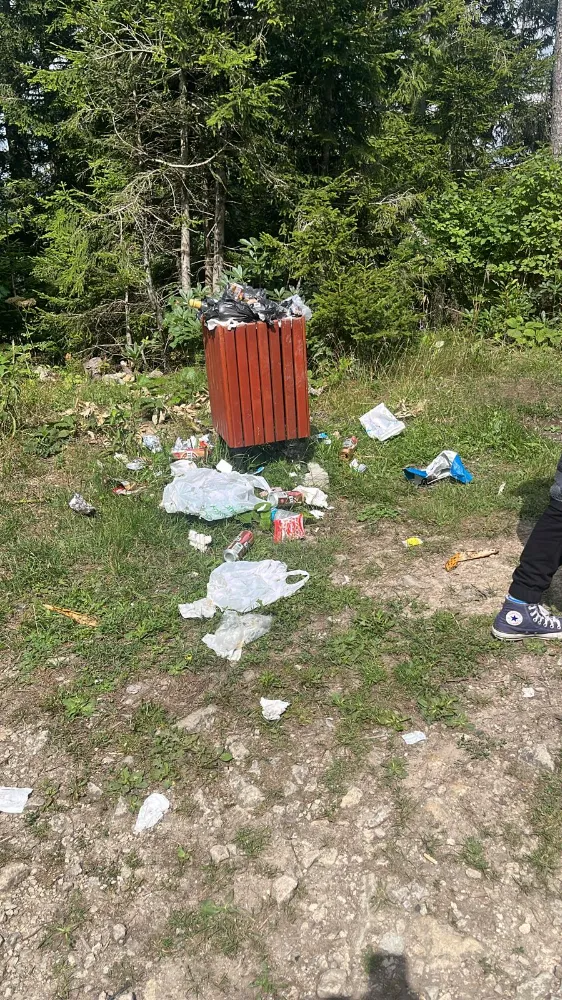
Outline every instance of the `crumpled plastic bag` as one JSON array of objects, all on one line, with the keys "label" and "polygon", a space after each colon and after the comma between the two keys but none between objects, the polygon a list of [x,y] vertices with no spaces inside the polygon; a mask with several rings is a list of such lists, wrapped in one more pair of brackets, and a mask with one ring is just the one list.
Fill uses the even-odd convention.
[{"label": "crumpled plastic bag", "polygon": [[273,699],[268,699],[261,697],[260,702],[263,717],[268,722],[279,721],[280,717],[286,710],[290,706],[290,702],[285,702],[281,700]]},{"label": "crumpled plastic bag", "polygon": [[28,799],[32,792],[32,788],[6,787],[0,787],[0,812],[11,814],[21,814],[24,810]]},{"label": "crumpled plastic bag", "polygon": [[326,508],[328,507],[328,498],[325,492],[317,487],[311,486],[300,485],[295,489],[303,494],[303,502],[307,505],[313,505],[317,507]]},{"label": "crumpled plastic bag", "polygon": [[[280,598],[290,596],[303,587],[309,578],[309,574],[302,570],[288,571],[285,563],[274,560],[263,560],[258,562],[243,561],[223,564],[213,570],[208,581],[207,596],[222,610],[231,609],[242,613],[272,604]],[[296,577],[295,582],[289,582],[289,577]]]},{"label": "crumpled plastic bag", "polygon": [[461,483],[466,484],[470,483],[474,477],[465,467],[458,453],[450,450],[444,450],[425,468],[407,467],[403,470],[407,479],[421,485],[427,486],[449,477]]},{"label": "crumpled plastic bag", "polygon": [[383,442],[399,434],[404,430],[406,425],[401,421],[397,419],[385,405],[381,403],[360,417],[360,422],[366,431],[369,437],[377,439]]},{"label": "crumpled plastic bag", "polygon": [[[273,603],[283,597],[291,596],[304,586],[309,578],[309,573],[301,570],[288,571],[285,563],[275,560],[263,560],[258,562],[242,561],[224,563],[214,569],[210,575],[207,587],[207,596],[192,603],[179,605],[180,614],[185,618],[211,617],[217,607],[223,610],[232,610],[244,613]],[[289,582],[289,577],[299,577],[295,582]]]},{"label": "crumpled plastic bag", "polygon": [[226,610],[223,615],[220,623],[215,633],[205,635],[202,641],[220,657],[225,658],[232,662],[240,661],[243,646],[261,637],[269,632],[273,620],[272,616],[253,614],[239,615],[236,611]]},{"label": "crumpled plastic bag", "polygon": [[162,793],[151,793],[144,801],[140,808],[134,828],[134,833],[140,833],[153,827],[161,820],[170,807],[170,802]]},{"label": "crumpled plastic bag", "polygon": [[194,467],[181,460],[170,465],[174,480],[164,488],[161,506],[169,513],[184,513],[194,515],[208,521],[217,520],[252,510],[260,499],[254,494],[254,489],[269,491],[269,486],[263,477],[235,472],[223,473],[215,469]]}]

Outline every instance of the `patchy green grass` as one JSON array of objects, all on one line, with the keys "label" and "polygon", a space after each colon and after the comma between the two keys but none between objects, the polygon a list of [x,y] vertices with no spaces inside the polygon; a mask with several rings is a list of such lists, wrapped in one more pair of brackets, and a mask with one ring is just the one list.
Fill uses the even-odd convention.
[{"label": "patchy green grass", "polygon": [[491,867],[486,857],[484,846],[478,838],[471,836],[464,841],[460,859],[470,867],[487,875],[491,875]]},{"label": "patchy green grass", "polygon": [[228,957],[235,956],[243,943],[247,940],[250,930],[248,916],[230,903],[219,903],[207,898],[196,909],[174,912],[169,920],[170,935],[163,940],[164,951],[170,951],[191,942],[197,942],[199,948],[203,947],[220,952]]}]

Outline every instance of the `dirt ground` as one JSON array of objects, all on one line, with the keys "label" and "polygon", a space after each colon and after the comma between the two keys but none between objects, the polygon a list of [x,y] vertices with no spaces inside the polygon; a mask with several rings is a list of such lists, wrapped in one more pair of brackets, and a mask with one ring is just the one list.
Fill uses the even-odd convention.
[{"label": "dirt ground", "polygon": [[[139,1000],[214,1000],[344,998],[356,1000],[544,1000],[562,997],[562,903],[556,879],[546,890],[535,878],[528,859],[538,844],[529,819],[536,782],[554,773],[560,743],[562,650],[554,645],[538,657],[518,648],[510,660],[490,658],[486,673],[465,687],[472,727],[467,733],[433,724],[426,741],[407,748],[399,734],[375,726],[369,738],[373,747],[339,798],[328,809],[322,777],[336,753],[333,716],[296,729],[275,754],[264,752],[259,728],[204,702],[201,691],[186,692],[185,730],[205,732],[231,749],[233,760],[186,803],[173,807],[152,832],[134,834],[134,817],[123,800],[109,797],[94,777],[77,793],[69,779],[74,765],[36,717],[26,715],[26,694],[9,662],[3,662],[2,714],[18,720],[0,728],[0,757],[4,785],[45,786],[46,779],[67,792],[52,811],[44,795],[32,794],[28,808],[41,816],[40,836],[21,816],[0,815],[0,941],[2,945],[2,998],[44,1000],[49,997],[135,998]],[[335,583],[361,578],[362,559],[377,562],[378,576],[365,576],[361,587],[375,601],[415,597],[428,606],[471,615],[493,613],[505,592],[521,543],[515,532],[496,540],[501,555],[445,573],[439,550],[420,561],[404,551],[401,532],[392,528],[377,537],[356,534],[336,559]],[[169,677],[157,674],[130,686],[120,695],[125,712],[145,698],[164,699]],[[407,764],[407,775],[395,782],[381,782],[381,765],[399,756]],[[494,547],[494,540],[475,538],[469,547]],[[111,762],[99,748],[100,773]],[[239,830],[254,830],[255,840],[240,838]],[[170,925],[171,914],[180,911],[189,915]]]}]

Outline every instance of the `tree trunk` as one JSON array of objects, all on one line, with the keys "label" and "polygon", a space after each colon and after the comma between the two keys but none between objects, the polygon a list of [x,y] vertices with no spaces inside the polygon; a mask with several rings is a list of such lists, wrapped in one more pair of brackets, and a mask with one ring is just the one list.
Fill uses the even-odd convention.
[{"label": "tree trunk", "polygon": [[215,206],[213,236],[213,291],[218,290],[224,267],[224,247],[225,225],[226,191],[224,167],[219,167],[217,171],[215,183]]},{"label": "tree trunk", "polygon": [[143,263],[145,274],[145,281],[147,296],[153,311],[156,325],[159,330],[162,328],[162,315],[160,303],[155,285],[153,279],[151,271],[149,249],[146,241],[143,237]]},{"label": "tree trunk", "polygon": [[552,83],[551,142],[551,149],[554,157],[559,159],[562,155],[562,0],[558,0],[556,23],[556,37],[554,53],[554,63]]},{"label": "tree trunk", "polygon": [[[181,221],[180,244],[180,284],[182,292],[187,293],[191,290],[191,254],[189,193],[186,180],[186,172],[182,170],[182,175],[180,179],[180,199]],[[180,73],[180,101],[182,116],[182,122],[180,130],[180,155],[182,163],[187,164],[189,160],[189,134],[187,120],[187,82],[185,73],[183,69]]]},{"label": "tree trunk", "polygon": [[211,203],[211,192],[208,174],[204,183],[204,210],[203,217],[205,240],[205,271],[204,282],[206,287],[212,290],[213,286],[213,259],[212,236],[214,224],[214,204]]},{"label": "tree trunk", "polygon": [[130,313],[129,292],[129,288],[128,284],[125,290],[124,301],[125,323],[125,335],[127,347],[132,348],[133,344],[130,327]]}]

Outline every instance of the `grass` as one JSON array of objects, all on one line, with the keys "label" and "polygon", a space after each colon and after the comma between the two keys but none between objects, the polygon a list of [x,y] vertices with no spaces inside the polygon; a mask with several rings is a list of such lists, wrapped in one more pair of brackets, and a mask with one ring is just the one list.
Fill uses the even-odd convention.
[{"label": "grass", "polygon": [[258,857],[269,843],[271,838],[270,830],[263,828],[242,827],[237,831],[234,842],[241,853],[247,857],[253,859]]},{"label": "grass", "polygon": [[169,923],[170,934],[163,943],[164,950],[169,951],[194,940],[198,946],[217,951],[228,957],[235,956],[248,935],[248,918],[236,907],[228,903],[221,904],[207,898],[197,908],[185,911],[175,911],[170,918]]},{"label": "grass", "polygon": [[462,861],[470,867],[486,875],[491,875],[491,867],[485,855],[484,844],[477,838],[469,835],[464,842],[461,854]]},{"label": "grass", "polygon": [[527,859],[543,884],[559,870],[562,851],[562,761],[558,758],[554,773],[544,775],[538,780],[534,795],[531,811],[531,823],[534,835],[538,843]]}]

